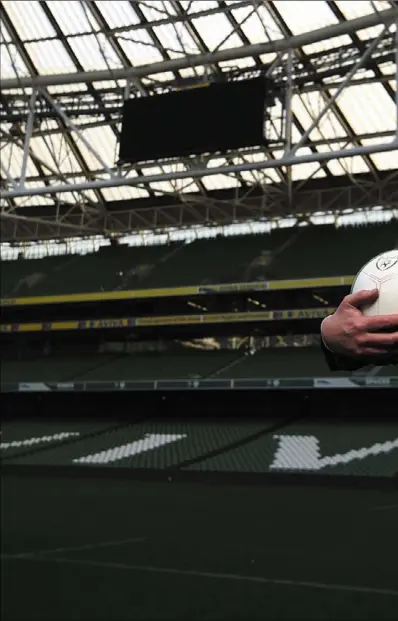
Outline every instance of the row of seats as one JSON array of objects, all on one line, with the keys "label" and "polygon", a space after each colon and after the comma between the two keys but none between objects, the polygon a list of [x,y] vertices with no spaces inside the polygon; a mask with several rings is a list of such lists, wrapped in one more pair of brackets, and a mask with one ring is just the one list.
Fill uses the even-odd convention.
[{"label": "row of seats", "polygon": [[[220,378],[229,379],[285,377],[327,377],[331,374],[318,347],[308,348],[287,348],[261,351],[253,355],[244,354],[240,351],[195,352],[191,351],[116,355],[102,354],[97,356],[75,357],[57,357],[41,358],[29,361],[2,361],[2,382],[61,382],[77,380],[82,381],[112,381],[135,380]],[[389,376],[398,375],[398,367],[385,367],[380,373]],[[348,374],[345,372],[333,373],[333,377]]]},{"label": "row of seats", "polygon": [[29,360],[9,361],[1,361],[1,382],[64,382],[71,381],[97,368],[99,373],[101,366],[111,364],[115,356],[107,355],[103,355],[99,358],[98,356],[74,357],[58,357],[38,358]]},{"label": "row of seats", "polygon": [[210,376],[226,366],[239,355],[235,351],[213,352],[198,352],[189,351],[174,354],[154,352],[135,354],[115,355],[103,354],[96,356],[78,357],[55,357],[41,358],[29,361],[3,361],[2,366],[2,381],[66,381],[74,379],[85,381],[104,381],[189,378],[193,379]]},{"label": "row of seats", "polygon": [[[289,377],[337,377],[350,375],[345,371],[331,373],[319,348],[320,347],[298,347],[279,348],[268,350],[262,350],[252,355],[247,355],[239,359],[236,365],[227,368],[220,373],[218,377],[225,378],[240,379],[266,377],[274,377],[278,378]],[[398,366],[388,366],[379,369],[376,374],[390,377],[398,375]],[[366,369],[357,371],[359,374],[366,373]]]},{"label": "row of seats", "polygon": [[1,265],[1,276],[2,297],[65,294],[145,288],[158,288],[240,281],[322,277],[355,274],[365,262],[377,254],[397,245],[398,237],[398,221],[368,226],[337,228],[333,226],[314,226],[295,229],[278,229],[269,234],[249,235],[196,240],[190,243],[177,242],[161,246],[129,247],[125,245],[104,247],[95,253],[83,256],[52,257],[34,260],[3,261]]},{"label": "row of seats", "polygon": [[20,297],[32,295],[56,295],[116,290],[121,289],[139,288],[143,286],[142,281],[148,273],[156,264],[175,250],[174,245],[170,246],[162,246],[131,248],[127,246],[103,247],[95,253],[84,255],[76,255],[60,257],[47,257],[42,259],[28,260],[21,259],[13,261],[2,262],[2,297],[16,296]]}]

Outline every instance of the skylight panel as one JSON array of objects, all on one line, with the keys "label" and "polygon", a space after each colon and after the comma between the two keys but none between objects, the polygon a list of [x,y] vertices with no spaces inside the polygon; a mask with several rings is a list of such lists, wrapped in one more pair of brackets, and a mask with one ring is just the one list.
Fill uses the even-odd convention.
[{"label": "skylight panel", "polygon": [[[319,93],[308,93],[300,96],[294,95],[292,102],[294,113],[305,131],[312,125],[313,121],[326,104],[320,98]],[[311,133],[310,138],[313,140],[318,140],[335,138],[337,136],[345,136],[346,132],[334,114],[329,110],[323,117]]]},{"label": "skylight panel", "polygon": [[12,77],[10,78],[18,77],[29,76],[30,74],[16,46],[10,43],[5,44],[3,43],[0,47],[0,63],[1,77],[3,78]]},{"label": "skylight panel", "polygon": [[[292,181],[299,181],[305,179],[310,179],[318,170],[320,166],[318,162],[309,162],[305,163],[302,163],[291,166]],[[298,157],[311,154],[312,152],[310,148],[306,146],[307,147],[300,148],[296,155]],[[280,150],[275,150],[272,155],[272,159],[276,159],[278,160],[284,158],[284,151]],[[267,169],[263,172],[267,175],[271,172],[272,169]],[[283,166],[282,169],[286,175],[286,166]],[[280,184],[280,179],[278,176],[278,181]]]},{"label": "skylight panel", "polygon": [[[174,162],[170,163],[164,163],[161,168],[150,168],[146,169],[146,173],[149,174],[159,174],[160,171],[163,171],[165,173],[171,173],[182,172],[187,170],[187,166],[181,162]],[[147,172],[150,170],[152,172]],[[159,172],[154,172],[157,170]]]},{"label": "skylight panel", "polygon": [[[361,29],[357,34],[358,38],[364,41],[365,41],[372,38],[373,39],[377,37],[382,31],[385,25],[381,24],[380,25],[365,29]],[[391,30],[391,32],[393,28],[392,26]]]},{"label": "skylight panel", "polygon": [[38,158],[48,165],[53,170],[57,171],[61,169],[63,173],[68,173],[81,172],[81,168],[70,148],[66,143],[65,138],[60,134],[51,134],[53,135],[44,137],[38,136],[32,137],[30,142],[32,150]]},{"label": "skylight panel", "polygon": [[4,42],[11,42],[12,40],[10,35],[2,20],[0,18],[0,42],[3,46]]},{"label": "skylight panel", "polygon": [[261,54],[259,58],[260,58],[260,60],[264,65],[268,65],[272,64],[275,60],[277,56],[277,54],[275,53],[269,53],[265,54]]},{"label": "skylight panel", "polygon": [[311,175],[311,179],[317,179],[324,178],[327,176],[325,171],[324,168],[323,169],[319,163],[318,165],[318,170],[317,170]]},{"label": "skylight panel", "polygon": [[140,23],[140,20],[130,4],[127,0],[113,0],[109,2],[101,0],[94,3],[105,19],[110,28],[124,27],[130,24],[135,25]]},{"label": "skylight panel", "polygon": [[[90,201],[94,203],[98,203],[98,198],[94,191],[90,190],[87,190],[83,192],[70,192],[58,194],[57,197],[60,202],[64,202],[67,204],[79,204],[83,202],[83,196],[85,200]],[[80,177],[70,178],[70,183],[80,183],[85,180]],[[79,224],[76,213],[76,224]]]},{"label": "skylight panel", "polygon": [[4,8],[22,40],[31,39],[38,39],[55,36],[56,32],[48,19],[41,6],[41,3],[35,0],[22,2],[19,0],[7,0],[3,2]]},{"label": "skylight panel", "polygon": [[[318,162],[312,162],[290,167],[291,171],[292,181],[309,180],[316,177],[320,178],[326,176],[326,174]],[[309,154],[312,152],[308,147],[301,152],[301,154]]]},{"label": "skylight panel", "polygon": [[303,46],[302,51],[307,55],[315,54],[321,52],[333,49],[338,49],[345,46],[348,46],[353,43],[351,37],[347,35],[343,35],[322,40],[315,43]]},{"label": "skylight panel", "polygon": [[206,10],[217,8],[218,4],[216,0],[179,0],[179,3],[185,11],[188,11],[188,14],[193,14],[199,12],[208,11]]},{"label": "skylight panel", "polygon": [[103,196],[106,201],[113,202],[126,200],[130,200],[148,197],[148,191],[144,189],[131,186],[122,186],[124,187],[112,188],[105,188],[101,190]]},{"label": "skylight panel", "polygon": [[148,22],[157,21],[176,15],[176,12],[171,2],[164,1],[160,2],[156,1],[153,2],[149,1],[141,2],[139,5],[141,12],[144,16]]},{"label": "skylight panel", "polygon": [[[1,161],[2,165],[13,179],[17,179],[20,177],[21,173],[23,158],[23,150],[19,146],[12,143],[2,144],[1,153]],[[26,172],[27,176],[38,176],[38,171],[36,167],[33,163],[30,158],[28,158]]]},{"label": "skylight panel", "polygon": [[220,189],[236,188],[240,187],[240,183],[236,176],[221,175],[208,176],[202,177],[202,182],[206,189],[209,191]]},{"label": "skylight panel", "polygon": [[165,182],[153,182],[148,185],[152,188],[151,189],[161,192],[165,194],[177,194],[181,193],[190,194],[198,194],[199,189],[194,178],[185,178],[183,179],[178,179]]},{"label": "skylight panel", "polygon": [[248,185],[253,185],[257,184],[257,180],[255,175],[255,171],[243,171],[239,173],[240,178],[244,180]]},{"label": "skylight panel", "polygon": [[204,68],[202,67],[198,67],[194,68],[188,67],[190,68],[186,68],[179,70],[179,74],[180,74],[182,78],[186,79],[191,78],[196,76],[200,76],[204,75]]},{"label": "skylight panel", "polygon": [[[398,149],[397,149],[383,153],[379,153],[373,154],[370,157],[375,164],[379,170],[392,170],[397,169],[398,155]],[[377,138],[373,138],[371,139],[364,139],[362,144],[366,145],[379,144],[381,141]]]},{"label": "skylight panel", "polygon": [[398,150],[393,151],[385,153],[375,154],[372,155],[372,159],[375,164],[379,170],[396,170],[397,166],[398,156]]},{"label": "skylight panel", "polygon": [[189,193],[193,194],[197,194],[199,192],[199,188],[197,184],[197,180],[192,178],[182,179],[177,179],[170,182],[173,188],[174,192],[181,193],[189,194]]},{"label": "skylight panel", "polygon": [[246,160],[245,161],[257,163],[266,161],[266,158],[264,152],[260,151],[256,151],[258,152],[250,153],[242,153],[235,159],[234,157],[233,163],[238,163],[236,164],[242,163],[242,159]]},{"label": "skylight panel", "polygon": [[213,51],[217,49],[227,49],[237,47],[242,45],[242,42],[239,36],[234,32],[230,23],[225,15],[221,13],[218,13],[213,15],[201,17],[196,19],[194,18],[192,22],[209,50]]},{"label": "skylight panel", "polygon": [[[328,160],[327,165],[332,174],[336,176],[341,176],[349,174],[369,173],[369,168],[362,156],[355,157]],[[349,144],[346,142],[336,143],[332,145],[319,145],[316,149],[321,153],[329,153],[335,151],[350,149],[357,145]]]},{"label": "skylight panel", "polygon": [[124,90],[126,85],[125,80],[105,80],[103,81],[95,81],[95,87],[99,89],[109,89],[117,87]]},{"label": "skylight panel", "polygon": [[379,66],[379,71],[385,75],[390,76],[394,75],[394,68],[395,70],[394,64],[388,63],[387,64],[383,64]]},{"label": "skylight panel", "polygon": [[355,0],[354,2],[351,0],[337,0],[336,3],[337,6],[343,14],[346,19],[355,19],[362,16],[374,13],[375,10],[382,11],[391,8],[391,3],[387,1],[376,1],[372,2],[367,0]]},{"label": "skylight panel", "polygon": [[225,158],[215,157],[217,158],[212,158],[208,164],[208,168],[215,168],[226,165],[227,164],[227,160]]},{"label": "skylight panel", "polygon": [[[292,142],[293,144],[298,143],[300,139],[302,134],[300,132],[297,127],[293,122],[292,124],[292,133],[291,131],[292,137]],[[277,133],[274,138],[276,139],[280,137],[279,136]]]},{"label": "skylight panel", "polygon": [[62,31],[65,35],[73,35],[85,33],[92,30],[91,24],[87,17],[86,13],[82,7],[82,3],[77,0],[47,0],[47,5]]},{"label": "skylight panel", "polygon": [[360,156],[356,156],[351,158],[346,158],[340,162],[345,175],[355,175],[367,173],[370,171],[369,167],[364,158]]},{"label": "skylight panel", "polygon": [[26,43],[26,49],[39,73],[43,75],[48,75],[62,73],[72,73],[76,71],[76,67],[60,40],[52,40],[30,43]]},{"label": "skylight panel", "polygon": [[121,62],[109,42],[101,33],[99,36],[92,35],[70,38],[69,43],[84,70],[101,70],[109,68],[117,68],[122,66]]},{"label": "skylight panel", "polygon": [[233,69],[238,68],[243,69],[253,67],[256,65],[255,60],[251,57],[244,58],[238,59],[233,59],[225,61],[219,63],[220,68],[225,69]]},{"label": "skylight panel", "polygon": [[172,185],[171,185],[170,181],[156,181],[158,182],[153,182],[149,184],[149,187],[157,194],[175,194],[175,191]]},{"label": "skylight panel", "polygon": [[274,3],[275,7],[281,15],[292,33],[296,35],[319,29],[330,25],[338,23],[338,20],[329,7],[327,2],[322,2],[311,0],[301,0],[298,4],[297,0],[276,0]]},{"label": "skylight panel", "polygon": [[28,197],[14,198],[15,202],[18,207],[33,207],[50,206],[54,204],[54,200],[50,197],[40,196],[32,196]]},{"label": "skylight panel", "polygon": [[118,42],[126,54],[133,66],[138,66],[151,63],[160,62],[163,58],[161,51],[157,45],[154,42],[148,32],[144,29],[137,29],[118,38]]},{"label": "skylight panel", "polygon": [[153,30],[164,49],[167,53],[177,53],[194,54],[200,51],[193,38],[184,25],[180,23],[177,23],[173,25],[165,25],[154,27]]},{"label": "skylight panel", "polygon": [[168,72],[153,74],[150,77],[141,79],[141,83],[145,86],[150,87],[156,86],[156,82],[169,82],[173,80],[175,76],[172,72],[168,71]]},{"label": "skylight panel", "polygon": [[56,85],[47,87],[48,92],[53,95],[62,94],[66,94],[70,93],[77,92],[87,91],[87,85],[83,83],[77,83],[79,84]]},{"label": "skylight panel", "polygon": [[375,133],[378,131],[386,131],[395,127],[396,119],[396,111],[394,102],[388,95],[382,85],[377,84],[355,86],[351,88],[343,90],[338,100],[340,109],[347,118],[355,133],[359,134],[370,133]]},{"label": "skylight panel", "polygon": [[283,33],[264,5],[259,5],[253,13],[253,7],[249,5],[248,7],[244,7],[231,11],[236,20],[240,25],[241,29],[249,40],[251,44],[256,44],[277,40],[283,38]]},{"label": "skylight panel", "polygon": [[[280,182],[280,175],[276,168],[269,168],[265,170],[242,171],[238,173],[238,178],[243,180],[250,186],[259,186],[272,185],[276,183]],[[250,156],[246,157],[244,163],[250,163]],[[269,159],[274,159],[271,153]]]},{"label": "skylight panel", "polygon": [[90,128],[84,129],[84,137],[93,148],[100,159],[89,149],[79,137],[75,135],[75,139],[87,165],[90,170],[97,170],[103,168],[103,163],[110,168],[114,167],[117,156],[117,152],[116,137],[110,127],[104,126],[104,127]]},{"label": "skylight panel", "polygon": [[162,173],[162,169],[158,166],[145,166],[145,175],[147,176],[158,175]]}]

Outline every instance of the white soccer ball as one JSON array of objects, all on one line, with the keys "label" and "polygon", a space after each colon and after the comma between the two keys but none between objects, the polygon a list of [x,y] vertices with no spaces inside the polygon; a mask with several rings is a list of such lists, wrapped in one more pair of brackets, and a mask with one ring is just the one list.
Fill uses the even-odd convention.
[{"label": "white soccer ball", "polygon": [[379,291],[379,297],[374,303],[365,306],[361,309],[366,316],[385,315],[398,313],[398,250],[393,250],[381,254],[369,261],[359,272],[352,286],[351,292],[355,293],[362,290],[371,290],[377,288]]}]

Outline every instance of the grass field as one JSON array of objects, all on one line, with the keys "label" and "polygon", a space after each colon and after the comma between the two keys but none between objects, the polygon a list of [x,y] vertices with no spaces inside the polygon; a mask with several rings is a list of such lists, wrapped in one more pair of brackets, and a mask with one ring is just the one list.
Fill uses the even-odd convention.
[{"label": "grass field", "polygon": [[2,616],[4,620],[82,621],[122,619],[152,620],[179,619],[227,620],[275,619],[319,621],[332,619],[395,620],[398,607],[397,531],[398,515],[398,494],[392,491],[341,490],[300,485],[273,487],[122,481],[96,478],[94,474],[80,478],[4,476],[2,482]]}]

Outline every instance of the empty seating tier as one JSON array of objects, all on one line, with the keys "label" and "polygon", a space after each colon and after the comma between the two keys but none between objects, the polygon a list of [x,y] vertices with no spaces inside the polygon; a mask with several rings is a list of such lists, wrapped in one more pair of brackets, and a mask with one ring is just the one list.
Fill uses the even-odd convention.
[{"label": "empty seating tier", "polygon": [[97,252],[83,256],[77,255],[30,260],[3,261],[1,265],[2,297],[14,297],[67,294],[136,289],[173,287],[246,281],[324,277],[356,274],[364,263],[377,254],[396,246],[398,239],[398,222],[368,226],[336,228],[330,225],[305,227],[293,229],[277,229],[268,234],[221,237],[213,239],[199,239],[189,243],[178,242],[160,246],[129,247],[125,245],[104,247]]}]

